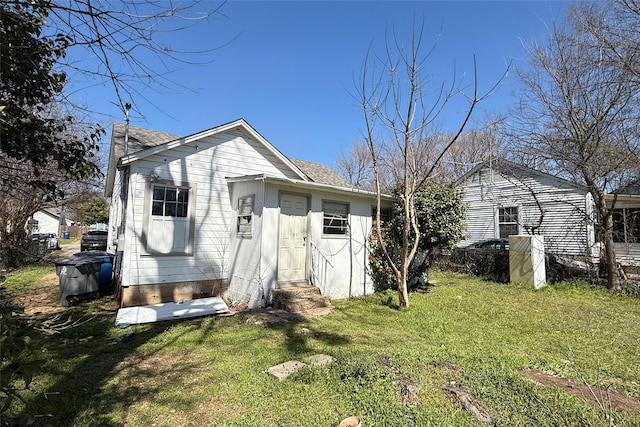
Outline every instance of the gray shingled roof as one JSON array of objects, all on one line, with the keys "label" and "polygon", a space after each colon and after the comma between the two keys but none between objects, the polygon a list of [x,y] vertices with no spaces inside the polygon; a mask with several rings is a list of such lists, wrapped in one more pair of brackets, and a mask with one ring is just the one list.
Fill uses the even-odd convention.
[{"label": "gray shingled roof", "polygon": [[[180,136],[162,132],[160,132],[133,126],[129,126],[128,154],[130,154],[177,139]],[[125,123],[114,123],[112,128],[111,143],[105,190],[105,196],[110,197],[112,193],[115,174],[116,173],[117,163],[124,153],[124,145]]]},{"label": "gray shingled roof", "polygon": [[292,159],[288,159],[297,166],[308,178],[317,183],[322,184],[340,187],[354,188],[350,183],[350,182],[339,176],[336,172],[321,164],[297,159]]},{"label": "gray shingled roof", "polygon": [[[129,126],[128,154],[130,154],[180,138],[180,136],[164,132],[156,131],[133,126]],[[114,123],[112,133],[112,144],[115,144],[115,154],[118,159],[123,156],[124,148],[124,142],[125,124],[121,123]]]}]

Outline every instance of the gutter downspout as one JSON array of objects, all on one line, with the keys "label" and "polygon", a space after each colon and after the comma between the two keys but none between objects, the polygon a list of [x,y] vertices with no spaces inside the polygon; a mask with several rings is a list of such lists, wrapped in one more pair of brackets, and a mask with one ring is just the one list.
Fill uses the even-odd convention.
[{"label": "gutter downspout", "polygon": [[[120,223],[116,230],[117,234],[116,255],[115,259],[116,263],[114,270],[114,274],[117,278],[117,295],[120,300],[120,307],[123,303],[122,294],[122,268],[124,256],[124,240],[126,225],[126,214],[128,194],[128,188],[129,182],[128,175],[129,167],[120,170],[120,196]],[[128,156],[129,128],[129,112],[131,108],[131,103],[125,103],[125,125],[124,138],[123,157]]]}]

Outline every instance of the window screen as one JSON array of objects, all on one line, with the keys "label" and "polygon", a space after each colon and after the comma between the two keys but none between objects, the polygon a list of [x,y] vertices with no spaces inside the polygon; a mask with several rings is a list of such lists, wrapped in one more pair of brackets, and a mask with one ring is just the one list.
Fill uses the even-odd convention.
[{"label": "window screen", "polygon": [[249,195],[238,199],[238,213],[237,232],[239,237],[252,237],[252,219],[253,215],[254,195]]},{"label": "window screen", "polygon": [[348,203],[323,201],[323,234],[334,235],[343,235],[347,234],[348,224],[348,219],[349,207]]}]

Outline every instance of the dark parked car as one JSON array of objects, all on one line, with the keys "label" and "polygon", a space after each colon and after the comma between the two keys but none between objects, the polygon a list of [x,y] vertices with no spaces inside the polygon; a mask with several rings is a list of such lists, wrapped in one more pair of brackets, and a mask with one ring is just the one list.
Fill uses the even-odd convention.
[{"label": "dark parked car", "polygon": [[107,247],[108,232],[103,230],[91,230],[83,234],[80,247],[82,251],[93,250],[106,251]]},{"label": "dark parked car", "polygon": [[463,272],[485,277],[489,277],[500,282],[509,282],[509,239],[490,239],[483,241],[477,242],[465,247],[458,248],[454,248],[451,255],[450,260],[459,269]]},{"label": "dark parked car", "polygon": [[487,248],[502,250],[509,250],[509,239],[491,239],[486,241],[477,242],[461,249],[467,250],[468,251],[472,251],[476,249]]}]

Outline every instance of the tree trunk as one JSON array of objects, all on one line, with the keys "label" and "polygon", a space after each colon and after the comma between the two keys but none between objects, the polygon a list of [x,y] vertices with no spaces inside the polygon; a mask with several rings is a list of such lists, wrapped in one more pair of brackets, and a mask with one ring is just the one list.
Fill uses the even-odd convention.
[{"label": "tree trunk", "polygon": [[408,290],[407,284],[409,260],[405,259],[402,266],[398,283],[399,309],[404,309],[409,307]]},{"label": "tree trunk", "polygon": [[604,230],[603,237],[605,248],[605,261],[607,281],[607,286],[609,290],[621,290],[620,278],[618,272],[617,259],[615,251],[615,247],[613,237],[613,220],[611,215],[607,215],[602,217],[604,218],[603,224]]}]

